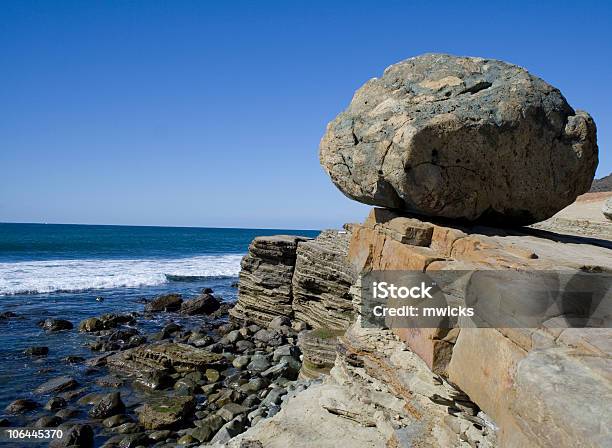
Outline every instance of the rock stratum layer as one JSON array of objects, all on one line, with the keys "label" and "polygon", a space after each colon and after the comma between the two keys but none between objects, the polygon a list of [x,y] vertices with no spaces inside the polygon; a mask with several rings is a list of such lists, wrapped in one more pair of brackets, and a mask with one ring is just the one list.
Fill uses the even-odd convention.
[{"label": "rock stratum layer", "polygon": [[577,196],[589,190],[597,164],[596,126],[587,112],[573,110],[558,90],[518,66],[495,60],[435,54],[427,54],[400,62],[387,68],[381,78],[373,78],[356,92],[348,108],[329,124],[320,146],[320,161],[336,186],[347,196],[363,203],[408,211],[421,215],[512,224],[529,224],[547,219],[574,201]]},{"label": "rock stratum layer", "polygon": [[356,276],[346,259],[350,235],[345,231],[325,230],[315,239],[291,236],[258,237],[251,243],[248,253],[242,261],[237,305],[229,312],[233,317],[266,326],[277,316],[296,319],[315,328],[346,329],[351,322],[353,315],[348,291]]}]

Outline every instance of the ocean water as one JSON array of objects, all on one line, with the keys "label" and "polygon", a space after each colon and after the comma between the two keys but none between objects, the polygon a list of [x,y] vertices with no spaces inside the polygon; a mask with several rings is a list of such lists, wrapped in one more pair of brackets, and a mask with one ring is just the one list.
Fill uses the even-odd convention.
[{"label": "ocean water", "polygon": [[[177,292],[188,298],[198,295],[203,288],[211,287],[217,297],[230,302],[235,301],[237,291],[232,285],[237,281],[241,260],[253,238],[260,235],[293,234],[315,237],[319,232],[287,230],[147,227],[22,224],[0,224],[0,312],[12,311],[19,317],[0,321],[0,415],[11,400],[24,397],[34,398],[43,405],[48,397],[39,397],[32,393],[34,388],[48,379],[61,375],[71,375],[83,385],[91,383],[87,369],[81,364],[67,364],[62,359],[70,355],[87,357],[96,356],[85,346],[92,338],[75,330],[81,320],[109,312],[143,311],[143,301],[164,293]],[[35,324],[49,317],[69,319],[75,326],[74,331],[46,334]],[[50,351],[48,357],[33,359],[23,354],[23,349],[35,345],[48,346]],[[139,323],[139,328],[154,330],[168,322],[165,316],[156,320]]]}]

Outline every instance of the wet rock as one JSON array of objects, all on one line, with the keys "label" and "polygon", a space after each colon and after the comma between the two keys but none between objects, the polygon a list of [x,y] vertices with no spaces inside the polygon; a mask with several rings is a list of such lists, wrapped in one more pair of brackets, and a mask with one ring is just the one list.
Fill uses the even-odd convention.
[{"label": "wet rock", "polygon": [[160,431],[155,431],[148,434],[149,438],[150,439],[155,442],[163,441],[167,439],[173,435],[173,432],[169,430],[158,430]]},{"label": "wet rock", "polygon": [[145,312],[168,312],[179,311],[183,302],[182,298],[180,294],[167,294],[158,297],[154,299],[145,306]]},{"label": "wet rock", "polygon": [[103,419],[102,425],[107,428],[114,428],[126,423],[131,423],[133,422],[132,418],[124,414],[119,414]]},{"label": "wet rock", "polygon": [[195,370],[203,371],[207,368],[224,362],[224,357],[218,354],[182,343],[161,342],[159,343],[149,344],[123,351],[109,357],[106,362],[110,368],[134,374],[140,376],[146,372],[150,372],[154,370],[165,370],[170,369],[176,372],[187,372]]},{"label": "wet rock", "polygon": [[30,356],[38,357],[40,356],[44,356],[48,355],[49,351],[49,348],[45,346],[32,346],[24,350],[24,354]]},{"label": "wet rock", "polygon": [[0,418],[0,427],[10,427],[10,421],[6,418]]},{"label": "wet rock", "polygon": [[80,332],[95,332],[100,331],[104,329],[104,325],[102,321],[96,317],[92,317],[84,320],[80,322],[79,327],[78,326]]},{"label": "wet rock", "polygon": [[94,441],[94,434],[91,426],[84,424],[76,424],[63,431],[64,433],[62,438],[53,441],[50,445],[51,448],[65,448],[69,447],[74,448],[89,448],[93,447]]},{"label": "wet rock", "polygon": [[27,412],[32,410],[38,407],[38,403],[33,400],[29,399],[17,399],[10,403],[5,409],[6,412],[10,414],[19,414]]},{"label": "wet rock", "polygon": [[143,428],[140,424],[133,422],[127,422],[121,424],[113,429],[113,431],[118,433],[121,434],[134,434],[141,433],[143,432]]},{"label": "wet rock", "polygon": [[85,358],[80,356],[72,355],[70,355],[63,358],[62,359],[63,362],[69,364],[77,364],[81,363],[85,361]]},{"label": "wet rock", "polygon": [[44,409],[51,411],[55,411],[66,407],[67,406],[67,402],[64,398],[58,397],[54,397],[50,399],[49,399],[47,403],[45,404]]},{"label": "wet rock", "polygon": [[75,388],[78,384],[74,378],[67,376],[59,376],[61,377],[54,378],[42,384],[36,388],[34,392],[38,394],[48,394],[71,390]]},{"label": "wet rock", "polygon": [[50,332],[55,332],[60,331],[69,330],[73,328],[73,324],[67,320],[61,319],[56,319],[50,318],[43,321],[40,326],[44,330]]},{"label": "wet rock", "polygon": [[220,306],[219,300],[210,294],[204,294],[193,300],[184,301],[181,306],[181,314],[190,315],[188,316],[199,315],[207,315],[212,313],[218,310]]},{"label": "wet rock", "polygon": [[56,427],[62,423],[62,419],[56,416],[44,416],[35,421],[32,427],[37,428],[43,428]]},{"label": "wet rock", "polygon": [[147,434],[141,433],[135,434],[130,434],[122,438],[118,445],[118,448],[134,448],[147,445],[149,441]]},{"label": "wet rock", "polygon": [[119,392],[115,392],[104,395],[94,407],[89,411],[88,415],[93,418],[99,419],[103,419],[111,416],[117,414],[122,414],[125,410],[125,406],[121,399]]},{"label": "wet rock", "polygon": [[78,409],[71,407],[67,408],[65,408],[58,411],[55,415],[65,421],[76,416],[80,414],[80,412]]},{"label": "wet rock", "polygon": [[160,429],[171,429],[176,427],[195,412],[195,398],[188,396],[179,396],[177,397],[168,397],[161,399],[157,399],[144,404],[138,416],[141,424],[147,429],[155,430]]},{"label": "wet rock", "polygon": [[15,313],[10,311],[0,312],[0,320],[7,320],[18,317],[19,316]]},{"label": "wet rock", "polygon": [[156,370],[152,371],[148,371],[142,372],[140,376],[134,380],[134,385],[143,387],[147,389],[154,390],[161,390],[166,389],[172,386],[173,382],[172,378],[167,371],[163,370]]},{"label": "wet rock", "polygon": [[196,389],[196,385],[191,379],[183,378],[176,381],[174,385],[174,389],[178,395],[193,395]]}]

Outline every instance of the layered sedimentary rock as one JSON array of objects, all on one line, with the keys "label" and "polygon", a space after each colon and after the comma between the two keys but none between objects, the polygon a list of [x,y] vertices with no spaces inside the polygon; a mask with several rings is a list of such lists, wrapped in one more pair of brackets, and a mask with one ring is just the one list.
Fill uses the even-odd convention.
[{"label": "layered sedimentary rock", "polygon": [[341,446],[376,447],[464,447],[475,446],[486,448],[495,446],[496,428],[489,418],[465,395],[431,372],[424,363],[388,330],[363,329],[358,321],[351,325],[345,336],[341,337],[337,358],[331,373],[322,383],[311,386],[305,391],[287,400],[277,415],[253,427],[227,444],[227,448],[250,446],[281,447],[334,447]]},{"label": "layered sedimentary rock", "polygon": [[296,260],[296,252],[298,243],[307,241],[307,238],[296,236],[279,235],[266,237],[256,237],[249,246],[249,251],[241,263],[238,298],[236,305],[230,312],[233,317],[257,323],[265,326],[273,319],[278,316],[292,317],[293,313],[292,304],[292,281]]},{"label": "layered sedimentary rock", "polygon": [[353,319],[352,308],[349,289],[356,276],[346,259],[350,237],[350,232],[345,231],[325,230],[316,239],[299,243],[297,249],[297,255],[292,284],[293,301],[292,306],[295,318],[300,320],[315,328],[346,329]]},{"label": "layered sedimentary rock", "polygon": [[290,236],[257,237],[250,245],[249,252],[242,261],[237,305],[229,312],[233,317],[250,321],[266,326],[276,317],[294,318],[314,328],[325,328],[334,330],[347,328],[352,319],[352,307],[348,291],[356,276],[346,258],[350,236],[349,231],[326,230],[314,239]]},{"label": "layered sedimentary rock", "polygon": [[[394,333],[434,371],[457,386],[500,426],[499,446],[517,447],[528,446],[540,447],[609,446],[612,442],[612,435],[599,423],[612,420],[612,414],[607,404],[612,397],[610,329],[606,328],[570,328],[562,316],[553,318],[534,328],[470,328],[470,321],[464,321],[460,328],[395,328]],[[580,272],[612,272],[612,252],[605,240],[533,231],[528,229],[511,231],[481,227],[454,227],[433,222],[420,222],[412,233],[426,225],[432,228],[430,241],[419,239],[419,245],[399,243],[399,236],[387,230],[397,228],[393,221],[404,218],[388,211],[373,211],[363,225],[354,227],[348,257],[357,270],[418,270],[428,273],[453,270],[478,271],[492,270],[514,272],[559,271],[569,275]],[[600,307],[610,307],[609,298],[600,302]],[[515,297],[529,297],[517,290]],[[358,296],[361,289],[357,287],[352,289]],[[602,315],[609,317],[610,310],[604,310]],[[360,296],[353,299],[359,306]]]},{"label": "layered sedimentary rock", "polygon": [[329,373],[336,359],[336,353],[338,345],[338,337],[344,334],[344,330],[332,330],[324,328],[319,328],[314,330],[304,331],[299,334],[298,340],[298,344],[303,354],[303,361],[300,372],[300,377],[305,378],[318,378]]},{"label": "layered sedimentary rock", "polygon": [[559,91],[520,67],[496,60],[436,54],[427,54],[400,62],[387,68],[381,78],[373,78],[356,92],[349,107],[330,123],[320,145],[320,160],[336,186],[347,196],[363,203],[408,211],[422,215],[513,224],[529,224],[546,219],[574,201],[577,196],[589,190],[597,163],[596,127],[587,112],[573,110]]}]

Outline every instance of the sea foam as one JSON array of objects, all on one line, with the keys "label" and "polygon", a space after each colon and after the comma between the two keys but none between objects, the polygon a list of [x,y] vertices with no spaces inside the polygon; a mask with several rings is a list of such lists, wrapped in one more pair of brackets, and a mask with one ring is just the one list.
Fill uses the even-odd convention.
[{"label": "sea foam", "polygon": [[186,258],[170,259],[92,259],[70,260],[30,261],[8,263],[0,263],[0,295],[29,294],[57,292],[71,292],[111,288],[152,286],[168,282],[171,279],[214,277],[237,276],[240,270],[241,255],[206,255]]}]

